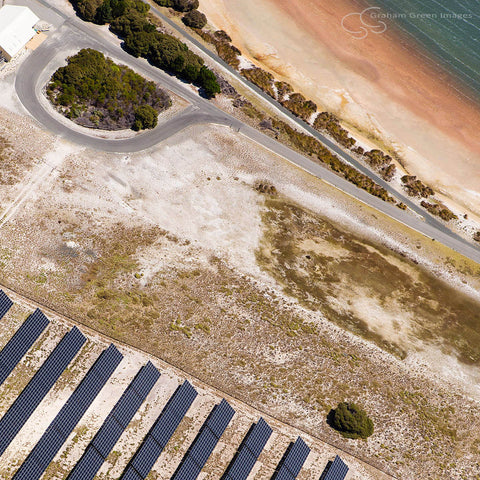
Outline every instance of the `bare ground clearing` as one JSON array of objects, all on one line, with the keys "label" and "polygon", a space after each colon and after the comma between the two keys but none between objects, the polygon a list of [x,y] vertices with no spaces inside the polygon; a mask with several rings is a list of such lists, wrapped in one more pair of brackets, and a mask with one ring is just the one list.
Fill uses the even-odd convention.
[{"label": "bare ground clearing", "polygon": [[[479,267],[392,222],[223,128],[198,126],[173,138],[151,151],[125,157],[88,152],[76,147],[62,157],[57,168],[1,229],[2,243],[0,281],[112,337],[159,356],[221,390],[405,478],[473,478],[478,475],[479,407],[474,383],[478,376],[478,367],[459,364],[454,357],[467,344],[452,344],[440,334],[445,321],[459,336],[462,310],[478,288]],[[368,441],[358,443],[341,438],[326,426],[325,415],[339,401],[352,398],[365,406],[375,420],[376,432]],[[463,294],[438,283],[428,299],[432,276],[428,271],[458,287]],[[345,327],[406,358],[401,360],[339,327]],[[278,197],[266,196],[255,190],[259,183],[275,185]],[[122,471],[122,459],[112,454],[112,476]],[[458,312],[447,312],[452,295],[458,295]],[[219,476],[221,461],[210,464],[212,478]],[[422,320],[438,330],[436,337],[427,335]],[[229,442],[220,455],[224,462],[233,452]],[[430,309],[415,304],[414,297],[422,294]],[[76,458],[80,450],[71,447],[65,458]],[[255,478],[268,478],[267,472],[261,467]],[[195,432],[190,424],[180,435]],[[52,471],[63,468],[64,456]],[[88,442],[88,436],[81,434],[78,442]],[[25,166],[21,178],[30,172]],[[183,448],[180,436],[176,441]]]}]

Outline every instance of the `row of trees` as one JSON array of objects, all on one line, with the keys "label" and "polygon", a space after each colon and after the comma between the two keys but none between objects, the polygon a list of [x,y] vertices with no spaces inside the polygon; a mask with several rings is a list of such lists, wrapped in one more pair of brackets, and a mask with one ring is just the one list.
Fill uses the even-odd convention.
[{"label": "row of trees", "polygon": [[[101,24],[109,23],[112,31],[124,39],[124,44],[127,50],[133,55],[146,58],[157,67],[167,70],[182,79],[198,85],[209,99],[221,91],[214,73],[205,66],[202,58],[191,52],[185,44],[172,36],[158,32],[155,27],[147,17],[149,6],[140,0],[71,0],[77,12],[83,19]],[[199,2],[195,0],[172,0],[179,9],[194,10]]]},{"label": "row of trees", "polygon": [[182,79],[200,86],[208,98],[214,97],[221,90],[214,73],[205,66],[202,58],[190,51],[186,45],[174,37],[157,31],[150,22],[136,11],[132,11],[114,20],[110,26],[111,30],[124,39],[126,49],[134,56],[147,58],[153,65],[171,72]]}]

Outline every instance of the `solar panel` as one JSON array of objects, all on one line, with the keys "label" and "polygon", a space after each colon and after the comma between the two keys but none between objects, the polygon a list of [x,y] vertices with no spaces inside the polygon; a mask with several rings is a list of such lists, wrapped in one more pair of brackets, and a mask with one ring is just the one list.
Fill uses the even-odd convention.
[{"label": "solar panel", "polygon": [[[16,480],[38,480],[60,449],[76,426],[118,365],[123,357],[113,344],[105,350],[100,355],[93,366],[82,380],[40,439],[13,477]],[[32,464],[37,464],[41,470],[33,469]],[[102,372],[100,377],[97,372]]]},{"label": "solar panel", "polygon": [[[156,462],[161,453],[190,407],[197,395],[197,393],[191,384],[186,380],[175,392],[169,400],[147,435],[120,478],[120,480],[137,479],[141,480],[145,479]],[[131,470],[138,474],[136,478]]]},{"label": "solar panel", "polygon": [[[111,411],[81,458],[68,477],[68,480],[93,480],[103,463],[110,453],[135,414],[160,376],[160,372],[149,362],[142,367],[127,388]],[[101,461],[90,452],[93,447],[97,456],[101,458]],[[136,393],[138,389],[141,393]]]},{"label": "solar panel", "polygon": [[118,423],[124,428],[126,428],[130,421],[132,419],[136,412],[143,402],[141,398],[139,398],[137,394],[133,389],[129,388],[124,393],[121,399],[115,406],[112,412],[112,414]]},{"label": "solar panel", "polygon": [[349,468],[342,460],[338,455],[337,455],[325,474],[325,472],[323,473],[321,478],[324,480],[344,480],[344,479],[348,472]]},{"label": "solar panel", "polygon": [[248,476],[253,468],[257,459],[246,447],[238,452],[233,462],[229,468],[228,472],[224,478],[230,480],[246,480]]},{"label": "solar panel", "polygon": [[158,458],[163,450],[163,448],[156,442],[152,436],[148,435],[138,451],[138,455],[136,454],[132,460],[131,465],[140,476],[145,479],[156,462]]},{"label": "solar panel", "polygon": [[0,353],[0,385],[2,384],[28,351],[50,322],[38,308],[34,313],[29,316],[5,346]]},{"label": "solar panel", "polygon": [[121,480],[143,480],[141,476],[132,468],[134,467],[128,467],[121,478],[123,479]]},{"label": "solar panel", "polygon": [[261,417],[260,419],[247,434],[240,447],[236,455],[228,467],[221,479],[230,480],[246,480],[253,467],[271,435],[272,430],[268,424]]},{"label": "solar panel", "polygon": [[310,452],[310,449],[300,437],[298,437],[295,443],[290,445],[281,461],[273,478],[275,480],[289,479],[294,480],[297,476]]},{"label": "solar panel", "polygon": [[286,469],[281,470],[283,471],[276,472],[272,478],[272,480],[292,480],[296,477],[293,477],[291,473]]},{"label": "solar panel", "polygon": [[171,480],[195,480],[201,472],[218,442],[220,437],[227,427],[235,412],[231,406],[223,399],[220,404],[216,405],[202,426],[199,433],[193,442]]},{"label": "solar panel", "polygon": [[192,457],[189,456],[183,459],[179,468],[174,475],[171,480],[192,480],[197,479],[201,472],[201,469],[195,462]]},{"label": "solar panel", "polygon": [[134,379],[132,383],[132,387],[136,392],[141,399],[145,400],[151,389],[158,379],[160,374],[153,364],[149,361],[141,370]]},{"label": "solar panel", "polygon": [[251,451],[254,456],[258,457],[263,449],[268,440],[272,433],[271,427],[265,422],[263,418],[260,419],[251,432],[245,440],[245,446]]},{"label": "solar panel", "polygon": [[82,457],[84,467],[82,473],[85,477],[78,476],[78,474],[76,478],[80,478],[83,480],[83,478],[94,478],[96,474],[101,467],[105,460],[103,456],[97,451],[93,445],[89,445],[85,451]]},{"label": "solar panel", "polygon": [[217,438],[220,438],[233,416],[235,412],[233,408],[223,399],[220,404],[216,405],[207,420],[208,427]]},{"label": "solar panel", "polygon": [[[97,433],[92,441],[92,444],[105,460],[121,436],[125,428],[117,422],[117,421],[114,417],[109,415],[98,432]],[[83,459],[78,463],[81,464]],[[74,474],[73,478],[75,478]]]},{"label": "solar panel", "polygon": [[13,301],[2,291],[4,290],[0,290],[0,320],[1,320],[11,307],[13,305]]},{"label": "solar panel", "polygon": [[176,391],[167,404],[158,420],[152,428],[149,434],[156,440],[158,444],[164,448],[187,412],[197,395],[197,393],[191,384],[186,380]]},{"label": "solar panel", "polygon": [[75,327],[67,333],[58,344],[6,413],[0,420],[0,456],[3,454],[20,430],[33,413],[40,403],[56,382],[62,373],[78,352],[84,343],[86,339],[78,329]]}]

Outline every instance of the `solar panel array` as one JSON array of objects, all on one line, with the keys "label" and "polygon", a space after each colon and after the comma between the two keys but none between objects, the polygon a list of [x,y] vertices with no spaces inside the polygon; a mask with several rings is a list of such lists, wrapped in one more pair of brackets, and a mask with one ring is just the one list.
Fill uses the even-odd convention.
[{"label": "solar panel array", "polygon": [[[12,480],[39,480],[47,468],[124,357],[112,343],[97,359],[15,474]],[[124,431],[161,375],[149,361],[139,371],[109,414],[66,480],[93,480]],[[0,457],[8,447],[87,340],[75,326],[62,339],[0,420]],[[173,394],[122,474],[120,480],[145,480],[167,444],[197,396],[197,392],[189,382],[185,381]],[[235,413],[234,409],[223,399],[210,413],[173,476],[171,480],[196,480],[207,462]],[[37,308],[21,326],[0,352],[0,385],[4,382],[49,324],[44,314]],[[253,468],[272,433],[270,426],[261,418],[247,434],[221,480],[246,480]],[[271,480],[295,480],[309,455],[310,449],[299,436],[295,443],[290,445]],[[350,468],[337,455],[322,474],[321,480],[344,480]],[[0,289],[0,320],[14,304],[8,296]]]},{"label": "solar panel array", "polygon": [[29,316],[5,346],[0,353],[0,386],[4,382],[16,366],[28,351],[49,323],[49,321],[39,309],[36,309],[34,313]]},{"label": "solar panel array", "polygon": [[247,434],[233,460],[228,467],[226,473],[222,476],[222,480],[246,480],[272,433],[271,427],[261,418],[260,419]]},{"label": "solar panel array", "polygon": [[150,361],[144,366],[143,366],[122,395],[87,448],[83,455],[68,477],[68,480],[93,480],[105,460],[113,449],[122,434],[159,378],[160,374]]},{"label": "solar panel array", "polygon": [[175,392],[169,400],[147,435],[139,448],[129,463],[122,475],[120,480],[144,480],[147,476],[158,459],[160,455],[198,394],[191,384],[186,380]]},{"label": "solar panel array", "polygon": [[0,321],[9,310],[13,304],[13,301],[2,291],[4,290],[0,290]]},{"label": "solar panel array", "polygon": [[344,480],[348,472],[349,468],[342,460],[337,454],[334,460],[331,464],[325,476],[322,473],[322,480]]},{"label": "solar panel array", "polygon": [[222,435],[236,412],[223,398],[220,404],[216,405],[202,426],[199,433],[190,447],[177,470],[171,480],[195,480],[199,475]]},{"label": "solar panel array", "polygon": [[14,476],[14,480],[38,480],[65,442],[70,434],[87,410],[123,358],[121,354],[112,343],[99,357],[52,422]]},{"label": "solar panel array", "polygon": [[277,480],[294,480],[298,475],[310,452],[310,448],[305,443],[301,437],[298,437],[295,443],[287,451],[282,459],[276,472],[272,479]]},{"label": "solar panel array", "polygon": [[80,331],[75,327],[65,335],[34,376],[20,394],[6,413],[0,420],[0,454],[1,456],[30,417],[66,368],[78,352],[86,340]]}]

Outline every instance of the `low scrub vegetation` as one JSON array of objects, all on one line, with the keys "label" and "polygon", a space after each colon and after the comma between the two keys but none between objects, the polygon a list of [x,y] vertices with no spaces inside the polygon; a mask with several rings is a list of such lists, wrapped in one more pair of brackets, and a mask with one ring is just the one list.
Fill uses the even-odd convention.
[{"label": "low scrub vegetation", "polygon": [[385,201],[394,202],[395,200],[388,193],[385,189],[377,184],[367,176],[343,162],[322,145],[320,141],[307,134],[299,132],[291,127],[283,121],[272,119],[272,124],[279,134],[286,136],[292,145],[303,153],[313,156],[352,183],[365,190],[369,193],[380,198]]},{"label": "low scrub vegetation", "polygon": [[287,100],[282,100],[281,102],[283,106],[300,118],[309,123],[311,117],[317,110],[317,105],[312,101],[305,98],[302,94],[298,93],[292,93]]},{"label": "low scrub vegetation", "polygon": [[404,187],[407,191],[410,196],[427,198],[433,195],[434,193],[433,189],[422,182],[415,176],[407,175],[403,175],[401,180],[404,185]]},{"label": "low scrub vegetation", "polygon": [[449,221],[458,219],[457,215],[456,215],[449,209],[444,205],[440,203],[430,203],[423,200],[420,205],[425,208],[428,212],[436,216],[438,216],[443,220],[448,222]]},{"label": "low scrub vegetation", "polygon": [[170,96],[153,82],[146,80],[126,66],[118,65],[98,51],[91,49],[83,49],[77,54],[68,58],[67,65],[58,69],[53,75],[47,87],[47,94],[51,101],[63,114],[77,123],[86,127],[113,130],[129,128],[137,130],[156,127],[158,113],[171,105]]},{"label": "low scrub vegetation", "polygon": [[329,423],[333,428],[341,433],[345,438],[358,439],[360,438],[365,439],[372,435],[374,430],[373,422],[363,410],[354,403],[344,402],[340,402],[336,409],[332,409],[329,415]]},{"label": "low scrub vegetation", "polygon": [[275,86],[277,90],[277,97],[279,101],[284,101],[294,90],[292,86],[287,82],[281,81],[275,81]]},{"label": "low scrub vegetation", "polygon": [[274,98],[276,98],[274,87],[274,78],[272,74],[260,68],[255,67],[247,69],[242,69],[240,72],[246,79],[253,83],[265,92]]},{"label": "low scrub vegetation", "polygon": [[348,131],[341,126],[339,121],[337,117],[333,114],[328,112],[321,112],[315,119],[313,125],[315,129],[320,130],[324,130],[328,132],[336,141],[347,148],[352,148],[355,144],[355,140],[349,136]]},{"label": "low scrub vegetation", "polygon": [[388,155],[377,149],[374,149],[364,153],[364,156],[370,166],[371,166],[376,170],[380,172],[385,180],[390,181],[394,176],[396,171],[396,167],[392,162],[392,157]]},{"label": "low scrub vegetation", "polygon": [[231,38],[223,30],[219,30],[213,33],[199,29],[195,29],[195,32],[204,40],[214,46],[217,52],[218,56],[232,67],[238,70],[240,63],[239,57],[241,52],[238,48],[231,44]]}]

